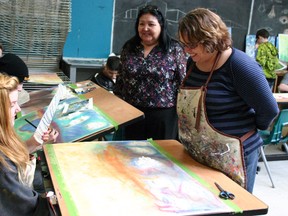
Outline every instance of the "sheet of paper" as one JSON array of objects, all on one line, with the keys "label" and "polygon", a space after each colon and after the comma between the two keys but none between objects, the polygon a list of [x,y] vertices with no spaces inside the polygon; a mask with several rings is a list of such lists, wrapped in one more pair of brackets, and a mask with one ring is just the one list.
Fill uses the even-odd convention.
[{"label": "sheet of paper", "polygon": [[50,125],[56,110],[59,103],[61,99],[63,99],[66,93],[66,87],[59,83],[57,91],[49,105],[43,116],[40,121],[34,134],[34,138],[35,138],[37,142],[43,144],[42,135],[43,137],[44,131],[45,133],[48,129]]}]

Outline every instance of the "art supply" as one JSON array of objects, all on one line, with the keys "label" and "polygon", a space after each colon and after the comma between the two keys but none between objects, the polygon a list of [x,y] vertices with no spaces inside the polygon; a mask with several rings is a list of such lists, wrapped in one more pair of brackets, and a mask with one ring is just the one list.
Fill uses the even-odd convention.
[{"label": "art supply", "polygon": [[219,197],[223,199],[229,199],[233,200],[235,197],[235,195],[234,194],[224,190],[218,183],[214,182],[216,186],[220,191]]},{"label": "art supply", "polygon": [[35,128],[37,128],[37,126],[35,125],[27,119],[25,119],[25,121]]}]

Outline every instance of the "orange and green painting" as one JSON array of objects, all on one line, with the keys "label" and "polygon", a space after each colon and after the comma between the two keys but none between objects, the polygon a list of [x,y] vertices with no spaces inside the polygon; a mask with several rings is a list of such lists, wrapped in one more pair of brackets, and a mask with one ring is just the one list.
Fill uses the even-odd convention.
[{"label": "orange and green painting", "polygon": [[108,216],[123,215],[127,216],[168,215],[197,215],[224,212],[234,212],[241,211],[234,206],[222,201],[218,196],[218,191],[211,192],[199,178],[195,178],[196,175],[186,172],[182,164],[178,164],[160,150],[156,143],[150,140],[144,141],[77,142],[72,144],[68,143],[57,145],[50,144],[45,146],[45,155],[49,162],[49,168],[56,178],[52,181],[57,181],[60,191],[61,196],[64,201],[70,215],[103,215]]}]

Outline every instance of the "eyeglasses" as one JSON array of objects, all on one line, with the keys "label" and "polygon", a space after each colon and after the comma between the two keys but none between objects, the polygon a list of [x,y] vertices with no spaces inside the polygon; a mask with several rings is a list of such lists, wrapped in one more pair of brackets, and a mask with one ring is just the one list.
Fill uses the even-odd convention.
[{"label": "eyeglasses", "polygon": [[187,48],[188,49],[194,49],[198,46],[200,42],[191,43],[187,44],[180,41],[179,40],[180,45],[184,48],[183,49]]}]

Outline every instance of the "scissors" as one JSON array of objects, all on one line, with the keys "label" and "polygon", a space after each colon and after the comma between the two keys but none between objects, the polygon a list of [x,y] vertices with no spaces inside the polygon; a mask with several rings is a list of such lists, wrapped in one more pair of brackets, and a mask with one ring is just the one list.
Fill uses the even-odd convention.
[{"label": "scissors", "polygon": [[229,199],[233,200],[235,197],[235,195],[234,194],[224,190],[218,183],[214,182],[217,188],[220,190],[219,197],[223,199]]}]

